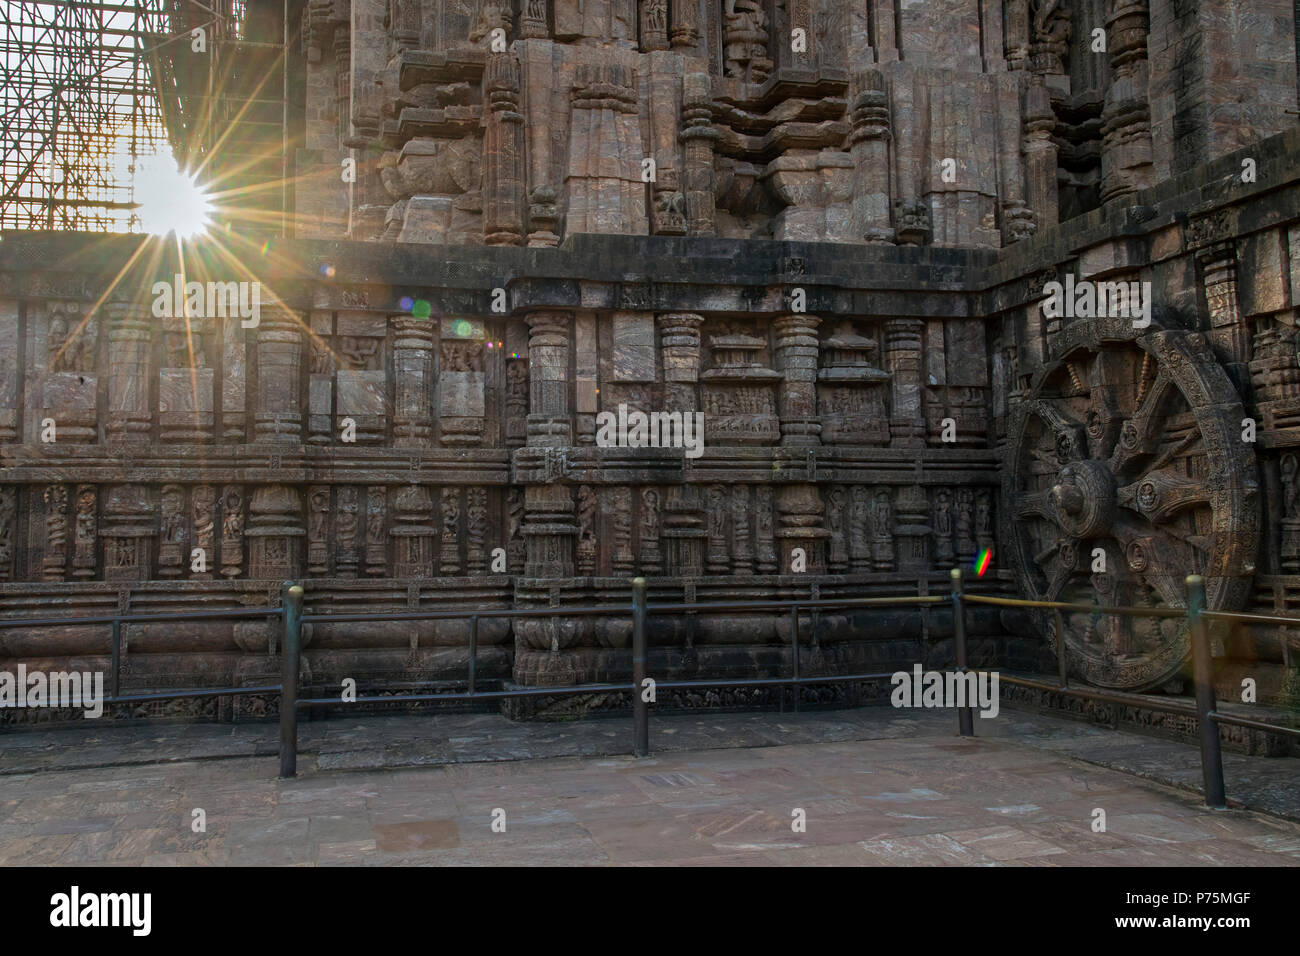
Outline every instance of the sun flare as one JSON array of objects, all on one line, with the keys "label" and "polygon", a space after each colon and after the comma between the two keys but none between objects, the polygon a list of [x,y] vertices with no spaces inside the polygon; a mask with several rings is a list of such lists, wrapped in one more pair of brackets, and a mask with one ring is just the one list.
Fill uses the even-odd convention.
[{"label": "sun flare", "polygon": [[211,223],[213,204],[208,194],[193,176],[182,173],[172,155],[162,154],[139,161],[135,175],[135,194],[140,225],[145,232],[159,236],[174,234],[180,239],[192,239],[203,233]]}]

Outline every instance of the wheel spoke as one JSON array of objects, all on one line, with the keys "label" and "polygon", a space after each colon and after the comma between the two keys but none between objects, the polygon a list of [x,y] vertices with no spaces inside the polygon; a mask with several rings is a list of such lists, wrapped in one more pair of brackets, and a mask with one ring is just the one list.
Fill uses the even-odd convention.
[{"label": "wheel spoke", "polygon": [[1064,412],[1042,400],[1038,400],[1030,403],[1030,408],[1043,422],[1052,434],[1058,460],[1062,464],[1085,457],[1087,453],[1086,432],[1083,425]]},{"label": "wheel spoke", "polygon": [[1144,396],[1139,407],[1131,418],[1121,426],[1119,440],[1109,460],[1109,466],[1113,474],[1122,475],[1133,460],[1155,454],[1161,441],[1162,431],[1158,426],[1164,417],[1166,399],[1170,396],[1174,384],[1161,369]]},{"label": "wheel spoke", "polygon": [[1144,526],[1138,518],[1120,514],[1115,518],[1114,537],[1121,547],[1128,573],[1141,576],[1171,605],[1180,607],[1184,576],[1194,569],[1194,551],[1187,543],[1168,533],[1168,529],[1155,530]]},{"label": "wheel spoke", "polygon": [[1208,504],[1210,500],[1210,491],[1204,481],[1186,477],[1170,469],[1151,471],[1131,484],[1117,489],[1116,498],[1120,505],[1142,515],[1155,524],[1165,523],[1177,514],[1187,509]]},{"label": "wheel spoke", "polygon": [[1024,492],[1016,499],[1015,516],[1023,518],[1036,517],[1055,522],[1055,511],[1050,502],[1046,491]]},{"label": "wheel spoke", "polygon": [[1119,397],[1123,382],[1121,378],[1123,356],[1109,350],[1103,350],[1097,354],[1090,371],[1089,382],[1089,398],[1091,406],[1088,423],[1089,457],[1097,459],[1105,458],[1118,442],[1122,415],[1119,410]]}]

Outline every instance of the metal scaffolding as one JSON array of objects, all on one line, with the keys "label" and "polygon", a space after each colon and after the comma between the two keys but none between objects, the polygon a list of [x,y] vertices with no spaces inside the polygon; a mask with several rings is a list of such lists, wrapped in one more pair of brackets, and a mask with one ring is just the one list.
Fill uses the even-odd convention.
[{"label": "metal scaffolding", "polygon": [[[253,140],[272,180],[284,177],[284,21],[280,2],[268,5],[277,22],[258,43],[250,40],[250,4],[237,0],[0,0],[0,229],[62,229],[97,232],[138,232],[134,181],[138,160],[171,151],[182,166],[250,170],[242,155]],[[261,112],[250,116],[248,73],[273,65],[279,81],[257,85],[254,102]],[[193,51],[192,34],[198,28],[204,32],[202,56]],[[260,48],[261,56],[248,57],[246,47]],[[273,155],[265,158],[264,145],[271,144]]]}]

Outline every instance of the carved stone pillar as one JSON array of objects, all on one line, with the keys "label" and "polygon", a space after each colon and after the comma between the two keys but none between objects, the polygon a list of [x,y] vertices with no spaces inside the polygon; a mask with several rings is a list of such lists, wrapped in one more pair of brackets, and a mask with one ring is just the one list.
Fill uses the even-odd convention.
[{"label": "carved stone pillar", "polygon": [[512,53],[488,54],[484,80],[486,126],[484,138],[483,215],[485,243],[489,245],[521,245],[524,237],[523,214],[523,117],[518,111],[520,89],[519,64]]},{"label": "carved stone pillar", "polygon": [[754,555],[751,519],[751,500],[750,489],[746,484],[733,487],[731,500],[732,535],[734,556],[733,569],[737,574],[752,574],[754,570]]},{"label": "carved stone pillar", "polygon": [[17,537],[17,487],[0,485],[0,581],[8,581],[13,579],[15,570],[15,556]]},{"label": "carved stone pillar", "polygon": [[917,319],[896,319],[885,322],[884,363],[891,376],[891,402],[890,431],[892,447],[921,447],[925,445],[925,426],[921,397],[921,346],[924,321]]},{"label": "carved stone pillar", "polygon": [[523,532],[526,542],[525,576],[534,578],[553,577],[572,577],[574,573],[574,540],[577,534],[572,488],[561,484],[528,486],[525,491],[525,508]]},{"label": "carved stone pillar", "polygon": [[521,12],[520,25],[521,37],[525,39],[537,38],[544,39],[549,38],[550,32],[547,5],[546,0],[523,0]]},{"label": "carved stone pillar", "polygon": [[296,444],[302,439],[302,415],[299,398],[303,324],[293,313],[277,307],[264,311],[258,330],[257,350],[258,368],[257,410],[254,421],[256,440],[260,442]]},{"label": "carved stone pillar", "polygon": [[645,185],[641,178],[641,161],[644,152],[639,119],[639,82],[636,68],[616,62],[577,63],[571,95],[570,147],[564,183],[568,191],[566,233],[612,233],[644,235],[648,226]]},{"label": "carved stone pillar", "polygon": [[726,574],[730,568],[730,556],[727,537],[727,527],[728,515],[726,489],[723,485],[718,484],[709,487],[706,493],[706,506],[708,539],[706,568],[710,574]]},{"label": "carved stone pillar", "polygon": [[[19,351],[19,302],[13,299],[0,299],[0,442],[16,442],[19,435],[19,397],[23,390],[22,373],[18,363]],[[5,579],[0,573],[0,580]]]},{"label": "carved stone pillar", "polygon": [[1148,92],[1147,38],[1149,27],[1148,0],[1108,0],[1107,37],[1113,78],[1106,92],[1102,118],[1103,145],[1100,195],[1103,202],[1146,188],[1154,183],[1153,153]]},{"label": "carved stone pillar", "polygon": [[708,536],[707,519],[700,506],[699,495],[694,485],[677,485],[669,487],[666,500],[661,535],[664,542],[667,572],[687,578],[699,576],[703,565],[703,545]]},{"label": "carved stone pillar", "polygon": [[67,486],[60,484],[46,486],[43,495],[45,506],[45,538],[43,551],[42,576],[45,581],[60,582],[64,581],[67,568],[67,555],[69,503]]},{"label": "carved stone pillar", "polygon": [[658,316],[663,367],[665,410],[671,412],[694,412],[698,407],[696,395],[700,363],[700,329],[703,322],[703,316],[689,313],[666,313]]},{"label": "carved stone pillar", "polygon": [[632,502],[631,489],[625,486],[618,486],[605,491],[605,497],[608,504],[614,532],[611,551],[611,570],[618,575],[631,573],[635,566],[632,545]]},{"label": "carved stone pillar", "polygon": [[247,536],[251,539],[249,576],[256,579],[284,580],[293,579],[301,575],[301,552],[300,539],[306,536],[303,519],[301,498],[297,490],[285,485],[259,486],[254,492],[250,504],[250,515]]},{"label": "carved stone pillar", "polygon": [[109,408],[105,427],[108,440],[137,443],[149,442],[151,421],[148,390],[152,320],[146,311],[135,306],[118,303],[108,305],[109,323]]},{"label": "carved stone pillar", "polygon": [[1245,395],[1249,384],[1250,337],[1248,324],[1242,319],[1237,294],[1237,259],[1235,245],[1230,241],[1215,244],[1199,252],[1196,257],[1202,268],[1210,327],[1206,336],[1224,365],[1239,393]]},{"label": "carved stone pillar", "polygon": [[855,573],[865,573],[871,569],[871,512],[868,491],[864,485],[852,486],[847,502],[848,514],[847,520],[849,543],[848,549],[852,564],[852,568]]},{"label": "carved stone pillar", "polygon": [[395,334],[393,348],[395,386],[394,445],[398,447],[427,447],[431,442],[433,431],[431,402],[432,361],[434,338],[430,320],[401,315],[390,319]]},{"label": "carved stone pillar", "polygon": [[1051,105],[1050,96],[1040,77],[1035,76],[1025,94],[1023,151],[1027,184],[1027,201],[1041,227],[1046,228],[1057,224],[1059,217],[1057,170],[1058,151],[1052,137],[1056,124],[1056,117]]},{"label": "carved stone pillar", "polygon": [[896,499],[894,535],[897,543],[898,567],[899,571],[925,572],[930,570],[929,544],[931,532],[929,521],[930,510],[925,491],[919,484],[898,489]]},{"label": "carved stone pillar", "polygon": [[529,407],[527,445],[561,447],[571,444],[571,424],[569,418],[569,360],[571,315],[567,313],[538,312],[529,315]]},{"label": "carved stone pillar", "polygon": [[157,524],[147,489],[141,485],[127,484],[111,487],[104,495],[102,528],[98,532],[104,539],[104,581],[121,583],[135,583],[150,580],[152,564],[152,539],[157,533]]},{"label": "carved stone pillar", "polygon": [[782,446],[808,446],[820,444],[821,425],[817,418],[816,402],[819,344],[816,331],[822,320],[806,314],[792,314],[777,320],[773,325],[776,333],[775,367],[783,376],[779,391],[778,411]]},{"label": "carved stone pillar", "polygon": [[165,352],[164,367],[160,369],[158,381],[160,439],[164,442],[208,441],[212,437],[214,421],[214,372],[207,360],[205,343],[213,337],[216,330],[209,319],[173,318],[163,320]]},{"label": "carved stone pillar", "polygon": [[697,44],[700,34],[697,25],[698,5],[687,0],[680,0],[672,4],[671,33],[671,41],[672,47],[677,48],[683,47],[694,48]]},{"label": "carved stone pillar", "polygon": [[1001,73],[993,77],[993,90],[998,106],[998,172],[1000,177],[1002,242],[1006,245],[1032,237],[1037,232],[1037,224],[1032,210],[1025,202],[1024,176],[1021,158],[1021,146],[1022,140],[1020,95],[1016,79],[1011,74]]},{"label": "carved stone pillar", "polygon": [[482,487],[470,487],[467,492],[467,565],[470,572],[481,572],[487,569],[487,536],[489,532],[487,501],[487,490]]},{"label": "carved stone pillar", "polygon": [[390,11],[389,20],[392,42],[392,51],[395,53],[405,49],[418,47],[420,39],[421,4],[418,0],[390,0]]},{"label": "carved stone pillar", "polygon": [[394,573],[397,578],[427,578],[432,576],[434,560],[433,541],[438,529],[433,525],[433,501],[426,487],[418,485],[409,485],[397,493],[394,500],[394,520],[391,532],[395,550]]},{"label": "carved stone pillar", "polygon": [[684,146],[684,163],[683,186],[687,210],[687,228],[690,235],[713,235],[715,231],[714,158],[714,144],[722,134],[711,126],[711,93],[710,78],[707,73],[687,73],[683,80],[682,130],[679,137]]},{"label": "carved stone pillar", "polygon": [[668,35],[668,0],[640,0],[640,48],[643,53],[657,50],[665,50],[669,48]]},{"label": "carved stone pillar", "polygon": [[310,335],[309,339],[307,444],[330,445],[334,443],[336,433],[334,426],[334,394],[336,367],[331,341],[334,333],[332,312],[314,309],[310,315]]},{"label": "carved stone pillar", "polygon": [[756,569],[761,575],[778,571],[778,562],[774,539],[774,495],[772,487],[768,485],[759,485],[755,492],[755,527]]},{"label": "carved stone pillar", "polygon": [[777,500],[780,527],[774,533],[780,542],[781,574],[794,573],[796,548],[802,550],[806,564],[803,573],[820,574],[826,571],[824,543],[832,533],[823,526],[823,505],[816,486],[810,483],[782,486]]},{"label": "carved stone pillar", "polygon": [[891,136],[888,99],[883,74],[877,69],[865,71],[860,80],[861,89],[853,103],[852,119],[853,125],[849,140],[854,165],[853,218],[853,236],[869,243],[894,243],[894,232],[890,219],[891,200],[889,166],[889,143]]},{"label": "carved stone pillar", "polygon": [[1029,42],[1029,0],[1005,0],[1005,46],[1007,63],[1010,70],[1024,70],[1028,68],[1030,51]]}]

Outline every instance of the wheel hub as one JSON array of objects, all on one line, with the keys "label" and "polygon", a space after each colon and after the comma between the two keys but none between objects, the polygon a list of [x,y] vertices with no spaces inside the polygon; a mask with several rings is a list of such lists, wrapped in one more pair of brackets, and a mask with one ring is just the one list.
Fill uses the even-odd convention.
[{"label": "wheel hub", "polygon": [[1071,462],[1060,469],[1049,491],[1049,497],[1055,507],[1058,524],[1067,534],[1079,538],[1088,538],[1108,535],[1113,527],[1116,505],[1116,482],[1105,462],[1087,459]]}]

